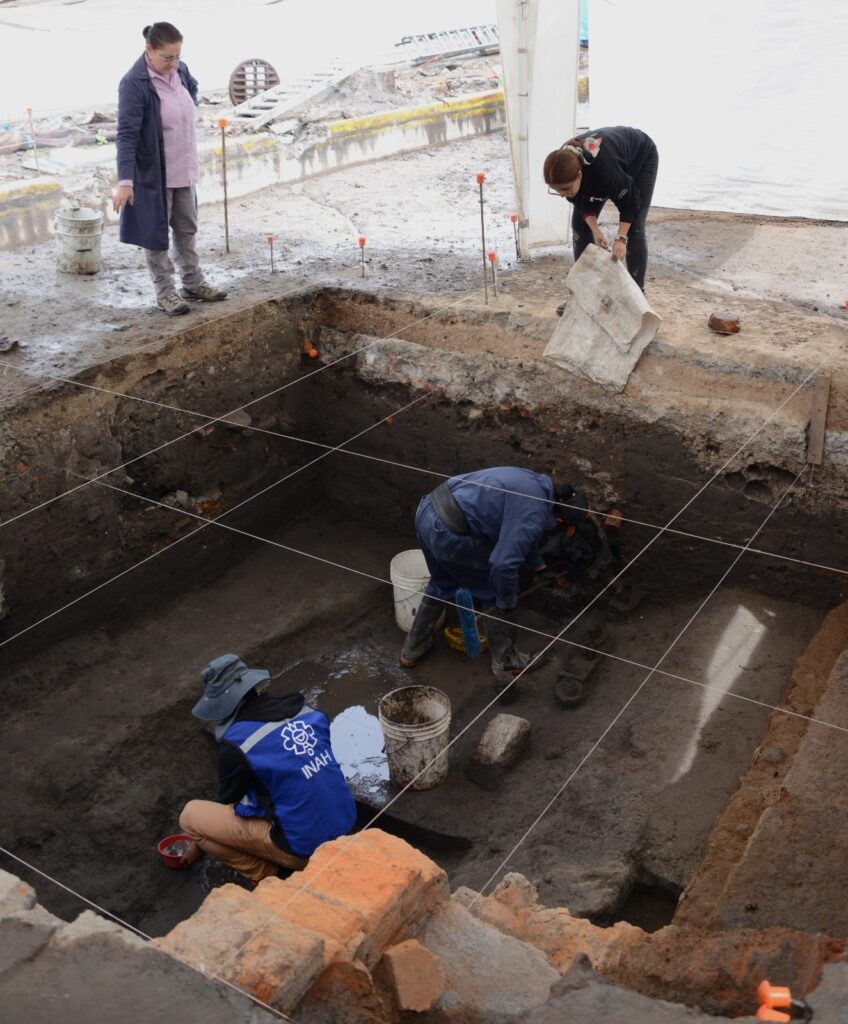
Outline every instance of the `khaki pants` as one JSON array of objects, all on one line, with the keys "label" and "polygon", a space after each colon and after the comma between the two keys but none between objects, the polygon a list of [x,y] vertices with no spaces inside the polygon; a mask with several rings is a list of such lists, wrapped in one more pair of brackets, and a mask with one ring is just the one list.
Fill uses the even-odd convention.
[{"label": "khaki pants", "polygon": [[308,860],[287,853],[276,846],[270,837],[271,824],[260,818],[247,818],[237,815],[232,804],[221,804],[210,801],[192,800],[185,807],[180,817],[180,828],[192,837],[203,850],[255,882],[277,873],[279,867],[302,869]]},{"label": "khaki pants", "polygon": [[[182,285],[189,290],[195,290],[204,283],[204,277],[200,267],[195,245],[198,223],[195,189],[191,187],[167,189],[168,222],[176,260],[180,270]],[[147,263],[153,282],[157,300],[175,292],[174,266],[167,250],[145,250]]]}]

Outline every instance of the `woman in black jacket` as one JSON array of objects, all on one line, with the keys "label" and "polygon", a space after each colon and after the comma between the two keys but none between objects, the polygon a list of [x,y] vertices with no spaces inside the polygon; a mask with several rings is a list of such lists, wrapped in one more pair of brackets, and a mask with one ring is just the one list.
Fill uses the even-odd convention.
[{"label": "woman in black jacket", "polygon": [[643,292],[648,255],[646,225],[658,169],[658,150],[652,139],[639,129],[619,125],[588,132],[569,140],[546,157],[543,170],[545,181],[551,193],[568,199],[574,206],[572,218],[574,257],[576,262],[590,241],[607,250],[611,247],[598,225],[598,218],[606,201],[610,199],[619,211],[618,231],[612,246],[612,260],[617,261],[623,258],[632,277]]}]

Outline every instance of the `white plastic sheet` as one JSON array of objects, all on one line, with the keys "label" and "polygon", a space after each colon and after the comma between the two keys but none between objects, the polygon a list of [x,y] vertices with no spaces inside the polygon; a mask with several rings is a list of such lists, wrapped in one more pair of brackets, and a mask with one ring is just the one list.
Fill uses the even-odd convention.
[{"label": "white plastic sheet", "polygon": [[563,315],[543,355],[570,372],[587,378],[612,391],[622,390],[641,355],[657,332],[661,319],[651,308],[621,261],[613,262],[609,252],[590,244],[568,273],[566,284],[569,294]]},{"label": "white plastic sheet", "polygon": [[713,4],[662,0],[592,0],[589,17],[590,59],[590,110],[592,127],[625,124],[643,129],[657,141],[661,160],[653,204],[661,206],[848,221],[848,134],[845,113],[848,96],[848,3],[844,0],[751,0],[720,8]]},{"label": "white plastic sheet", "polygon": [[[521,221],[527,221],[525,239],[530,248],[562,244],[567,239],[571,207],[558,198],[549,196],[541,174],[545,156],[574,134],[579,46],[579,0],[498,0],[498,22],[501,41],[501,57],[506,90],[508,129],[516,192],[516,211]],[[521,124],[521,60],[519,52],[520,18],[525,18],[527,94],[527,130]],[[526,157],[521,154],[526,133]]]}]

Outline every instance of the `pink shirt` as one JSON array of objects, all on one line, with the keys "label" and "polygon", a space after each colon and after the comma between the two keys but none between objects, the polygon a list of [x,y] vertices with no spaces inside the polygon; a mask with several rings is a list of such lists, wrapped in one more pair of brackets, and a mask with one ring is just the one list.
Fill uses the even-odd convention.
[{"label": "pink shirt", "polygon": [[[160,111],[163,133],[166,176],[166,188],[176,188],[192,186],[197,183],[199,175],[195,118],[195,106],[190,95],[183,85],[176,67],[166,77],[152,70],[145,54],[145,62],[154,88],[160,100]],[[132,186],[132,181],[120,180],[118,186]]]}]

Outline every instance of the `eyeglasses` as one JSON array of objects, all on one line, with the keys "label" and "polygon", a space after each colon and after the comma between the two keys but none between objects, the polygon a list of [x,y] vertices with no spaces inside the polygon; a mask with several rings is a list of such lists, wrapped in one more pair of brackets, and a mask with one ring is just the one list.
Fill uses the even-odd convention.
[{"label": "eyeglasses", "polygon": [[[559,198],[567,198],[576,194],[579,189],[579,178],[577,182],[569,183],[569,185],[556,188],[549,186],[547,191],[549,195],[558,197]],[[575,186],[572,192],[572,186]]]}]

